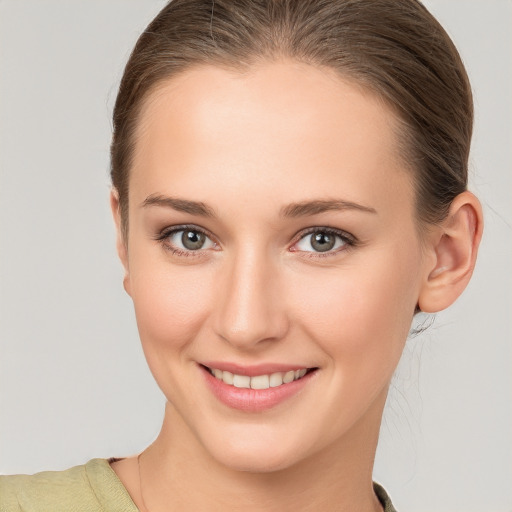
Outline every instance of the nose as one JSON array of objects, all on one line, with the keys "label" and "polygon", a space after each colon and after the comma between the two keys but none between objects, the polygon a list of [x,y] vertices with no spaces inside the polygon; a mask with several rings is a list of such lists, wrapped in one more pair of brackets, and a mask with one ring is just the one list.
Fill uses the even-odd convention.
[{"label": "nose", "polygon": [[279,267],[277,263],[272,264],[264,254],[259,254],[242,254],[233,257],[232,262],[224,267],[223,271],[222,288],[219,292],[219,300],[216,305],[214,325],[217,335],[236,348],[244,350],[254,350],[266,346],[266,342],[274,342],[284,337],[288,329],[288,323],[279,275]]}]

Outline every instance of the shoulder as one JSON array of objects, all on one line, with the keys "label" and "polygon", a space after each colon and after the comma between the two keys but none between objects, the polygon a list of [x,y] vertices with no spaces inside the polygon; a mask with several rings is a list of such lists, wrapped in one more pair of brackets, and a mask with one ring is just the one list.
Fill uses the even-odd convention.
[{"label": "shoulder", "polygon": [[138,512],[128,493],[110,466],[107,459],[93,459],[86,464],[73,467],[63,471],[48,471],[37,473],[33,475],[20,475],[0,476],[0,512],[62,512],[66,511],[83,512],[102,512],[106,510],[113,511]]}]

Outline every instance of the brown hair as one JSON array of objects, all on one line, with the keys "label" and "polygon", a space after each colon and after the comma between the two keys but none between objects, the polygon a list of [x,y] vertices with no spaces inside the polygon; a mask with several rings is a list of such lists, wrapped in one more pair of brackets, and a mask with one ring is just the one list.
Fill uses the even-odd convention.
[{"label": "brown hair", "polygon": [[382,97],[397,113],[402,124],[401,135],[404,156],[415,177],[417,213],[419,220],[434,224],[444,218],[454,197],[466,189],[468,156],[472,131],[473,109],[471,90],[466,72],[454,44],[441,26],[418,0],[173,0],[164,7],[139,38],[124,71],[113,113],[114,132],[111,147],[111,175],[113,184],[119,194],[123,228],[127,229],[128,188],[129,174],[134,151],[136,125],[143,101],[161,82],[194,65],[211,64],[242,70],[259,60],[274,60],[283,57],[318,66],[326,66],[355,81]]}]

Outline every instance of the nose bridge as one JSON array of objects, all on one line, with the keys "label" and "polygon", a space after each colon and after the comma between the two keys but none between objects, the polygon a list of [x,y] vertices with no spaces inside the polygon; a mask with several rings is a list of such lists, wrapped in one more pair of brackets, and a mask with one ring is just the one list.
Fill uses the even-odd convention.
[{"label": "nose bridge", "polygon": [[217,333],[228,342],[235,346],[248,348],[253,347],[263,341],[277,340],[283,336],[287,328],[287,322],[283,305],[280,299],[277,285],[278,281],[278,265],[270,259],[266,253],[248,244],[229,257],[229,262],[224,269],[222,299],[217,306],[217,318],[216,325]]}]

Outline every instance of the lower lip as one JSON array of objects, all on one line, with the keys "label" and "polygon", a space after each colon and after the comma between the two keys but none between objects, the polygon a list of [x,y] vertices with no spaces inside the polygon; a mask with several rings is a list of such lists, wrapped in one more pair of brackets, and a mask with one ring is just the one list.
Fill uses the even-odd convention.
[{"label": "lower lip", "polygon": [[304,377],[286,384],[261,390],[242,388],[238,388],[227,384],[213,376],[207,369],[201,366],[201,369],[206,381],[207,385],[219,401],[231,408],[246,412],[261,412],[275,407],[300,392],[310,381],[316,373],[316,371],[310,371]]}]

